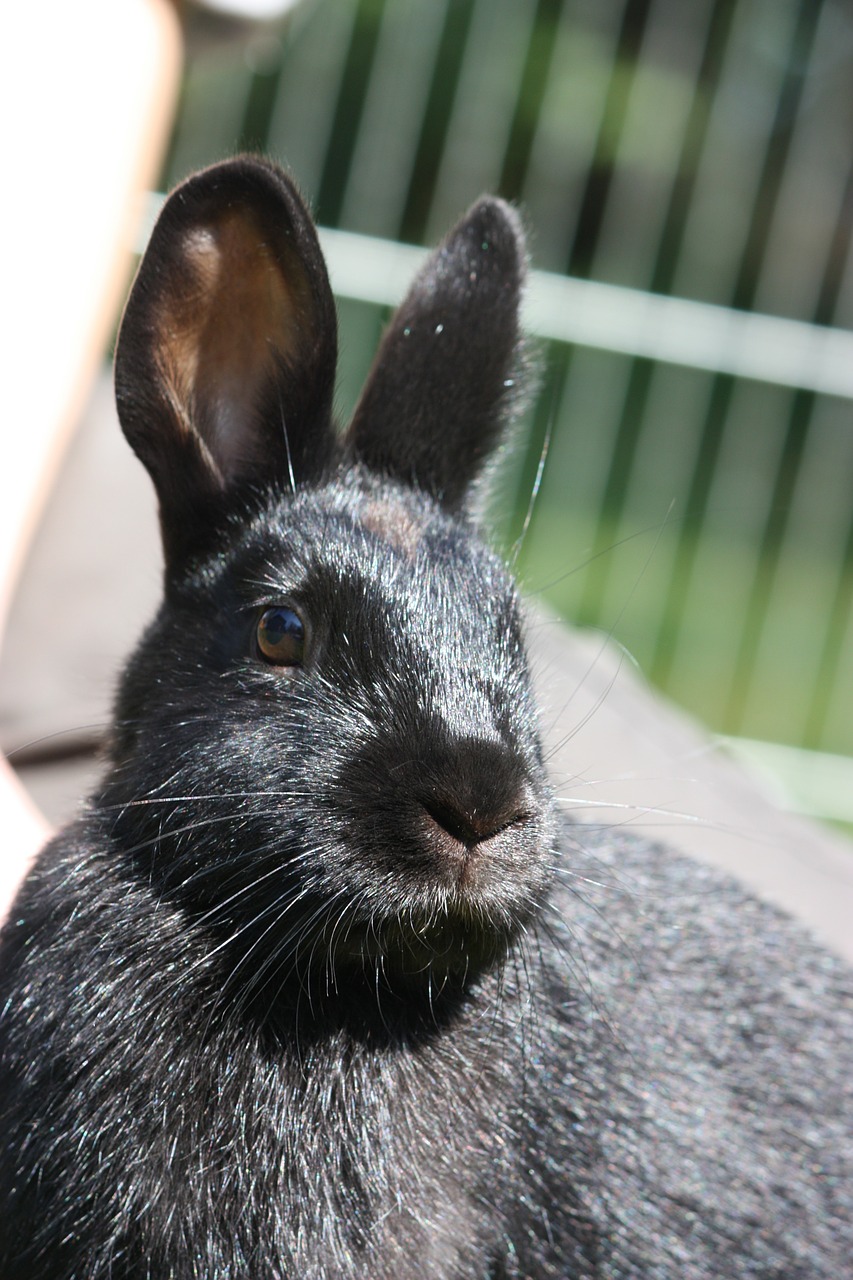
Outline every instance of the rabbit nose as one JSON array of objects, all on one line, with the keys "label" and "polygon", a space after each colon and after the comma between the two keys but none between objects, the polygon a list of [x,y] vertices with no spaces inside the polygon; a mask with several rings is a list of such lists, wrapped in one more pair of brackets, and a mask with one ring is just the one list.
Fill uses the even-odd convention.
[{"label": "rabbit nose", "polygon": [[454,857],[464,857],[491,842],[493,848],[510,829],[528,826],[534,820],[538,806],[515,754],[496,744],[474,740],[445,746],[445,751],[426,765],[412,791],[421,811],[420,828],[431,845]]},{"label": "rabbit nose", "polygon": [[345,834],[361,857],[367,852],[394,876],[403,868],[411,886],[443,885],[447,890],[496,887],[524,876],[541,855],[540,843],[547,829],[547,796],[538,790],[528,764],[518,748],[492,737],[452,737],[442,723],[434,722],[419,725],[419,733],[378,737],[345,760],[334,789]]},{"label": "rabbit nose", "polygon": [[428,818],[443,834],[470,851],[477,845],[486,841],[515,825],[527,821],[530,816],[530,805],[525,805],[521,797],[512,797],[498,806],[463,806],[458,800],[445,798],[440,795],[419,796],[419,801]]}]

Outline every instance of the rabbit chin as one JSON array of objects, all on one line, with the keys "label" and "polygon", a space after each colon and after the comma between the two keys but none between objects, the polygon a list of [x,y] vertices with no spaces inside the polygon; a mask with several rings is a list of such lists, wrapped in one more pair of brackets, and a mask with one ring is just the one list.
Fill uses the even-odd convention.
[{"label": "rabbit chin", "polygon": [[324,985],[342,996],[365,979],[369,988],[413,993],[420,989],[433,1000],[443,992],[459,991],[483,973],[502,964],[519,929],[510,919],[490,918],[484,910],[465,910],[461,905],[431,912],[412,910],[385,920],[355,921],[344,927],[329,927],[312,943],[313,967],[321,969]]},{"label": "rabbit chin", "polygon": [[432,818],[413,819],[407,839],[398,828],[395,840],[389,831],[369,848],[340,850],[348,867],[346,881],[361,887],[333,920],[328,917],[299,946],[304,960],[339,992],[346,992],[347,981],[366,978],[370,986],[424,991],[432,997],[437,991],[462,989],[484,972],[500,967],[548,895],[548,817],[541,813],[507,825],[505,829],[467,848],[443,831],[421,830],[433,826]]}]

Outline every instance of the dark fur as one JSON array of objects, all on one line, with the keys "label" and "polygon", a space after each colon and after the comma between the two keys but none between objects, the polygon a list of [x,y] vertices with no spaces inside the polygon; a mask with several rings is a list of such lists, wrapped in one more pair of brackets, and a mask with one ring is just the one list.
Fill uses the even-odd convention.
[{"label": "dark fur", "polygon": [[[83,817],[48,847],[19,896],[1,945],[0,1278],[5,1279],[388,1277],[832,1278],[852,1276],[851,1097],[853,1034],[850,973],[783,918],[710,871],[628,837],[597,837],[556,821],[538,742],[515,591],[504,569],[473,535],[465,505],[511,406],[520,365],[516,316],[525,260],[516,216],[497,200],[479,202],[430,262],[389,330],[351,430],[338,440],[329,418],[336,348],[331,296],[311,223],[290,181],[268,164],[242,159],[196,176],[170,199],[128,302],[116,364],[122,426],[157,483],[166,553],[165,603],[128,666],[118,696],[110,769]],[[252,645],[258,613],[283,603],[297,606],[309,626],[305,665],[295,669],[267,666]]]}]

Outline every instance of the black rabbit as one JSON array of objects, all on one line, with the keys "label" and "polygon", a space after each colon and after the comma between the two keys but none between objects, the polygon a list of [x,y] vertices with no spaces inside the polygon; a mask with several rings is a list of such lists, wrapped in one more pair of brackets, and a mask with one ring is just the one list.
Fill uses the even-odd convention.
[{"label": "black rabbit", "polygon": [[629,836],[597,836],[558,820],[543,767],[523,643],[519,599],[504,567],[475,537],[470,498],[515,406],[524,362],[516,324],[525,253],[517,215],[495,198],[478,202],[430,259],[389,328],[352,424],[338,437],[330,417],[337,351],[334,307],[314,228],[290,179],[267,162],[243,157],[191,177],[167,202],[134,285],[120,336],[115,376],[122,427],[157,486],[166,559],[164,603],[121,679],[106,776],[82,817],[47,848],[17,899],[0,951],[0,1278],[203,1280],[345,1277],[831,1278],[853,1276],[851,973],[786,920],[714,873]]}]

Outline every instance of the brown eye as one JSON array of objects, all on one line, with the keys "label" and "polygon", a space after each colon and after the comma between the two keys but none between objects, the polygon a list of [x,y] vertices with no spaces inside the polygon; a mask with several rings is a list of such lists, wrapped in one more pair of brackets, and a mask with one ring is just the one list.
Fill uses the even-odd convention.
[{"label": "brown eye", "polygon": [[300,666],[303,660],[305,644],[305,631],[303,623],[298,614],[291,608],[284,606],[277,606],[264,610],[258,621],[256,631],[256,641],[259,654],[263,659],[272,664],[287,666]]}]

